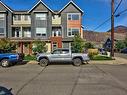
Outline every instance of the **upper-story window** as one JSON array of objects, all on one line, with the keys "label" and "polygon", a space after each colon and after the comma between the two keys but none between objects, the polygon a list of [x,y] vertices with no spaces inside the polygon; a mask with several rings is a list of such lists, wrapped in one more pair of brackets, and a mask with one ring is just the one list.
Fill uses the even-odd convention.
[{"label": "upper-story window", "polygon": [[37,13],[36,16],[36,20],[47,20],[47,14],[43,13]]},{"label": "upper-story window", "polygon": [[5,14],[0,14],[0,37],[4,37],[5,35]]},{"label": "upper-story window", "polygon": [[26,21],[30,21],[31,17],[30,19],[30,15],[24,15],[24,20]]},{"label": "upper-story window", "polygon": [[73,37],[78,34],[79,34],[80,29],[78,28],[68,28],[68,37]]},{"label": "upper-story window", "polygon": [[69,13],[68,16],[68,20],[79,20],[80,18],[80,14],[74,13]]},{"label": "upper-story window", "polygon": [[21,15],[15,15],[13,16],[15,21],[20,21],[21,19]]},{"label": "upper-story window", "polygon": [[0,14],[0,20],[4,20],[4,14]]}]

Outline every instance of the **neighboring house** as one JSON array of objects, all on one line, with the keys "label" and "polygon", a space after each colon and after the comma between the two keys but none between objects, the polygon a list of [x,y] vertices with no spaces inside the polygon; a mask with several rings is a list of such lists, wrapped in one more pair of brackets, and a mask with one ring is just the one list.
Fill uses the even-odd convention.
[{"label": "neighboring house", "polygon": [[[80,34],[83,39],[82,20],[83,11],[71,0],[68,4],[66,4],[61,10],[57,11],[54,11],[47,6],[43,1],[39,0],[30,10],[26,11],[14,11],[14,10],[10,8],[1,1],[0,2],[0,38],[8,38],[12,41],[18,42],[19,43],[17,51],[23,53],[32,54],[32,43],[34,40],[38,40],[45,41],[48,51],[49,52],[56,48],[69,48],[71,41],[72,43],[72,39],[76,33]],[[25,46],[26,42],[28,45],[28,47]]]}]

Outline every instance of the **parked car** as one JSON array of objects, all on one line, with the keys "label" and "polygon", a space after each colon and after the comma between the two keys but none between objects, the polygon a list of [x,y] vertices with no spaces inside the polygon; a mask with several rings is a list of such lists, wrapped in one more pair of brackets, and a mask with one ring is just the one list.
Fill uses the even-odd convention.
[{"label": "parked car", "polygon": [[37,54],[36,58],[37,56],[37,60],[41,66],[44,66],[42,67],[46,66],[52,62],[72,62],[74,66],[80,66],[83,62],[87,62],[91,59],[87,56],[89,55],[85,53],[71,53],[73,52],[69,49],[57,49],[55,50],[51,53],[46,53],[48,54],[44,53]]},{"label": "parked car", "polygon": [[18,54],[15,53],[10,53],[6,50],[4,50],[0,49],[0,66],[4,67],[8,67],[18,62],[21,62],[23,59],[23,55],[21,54],[16,53]]},{"label": "parked car", "polygon": [[127,48],[125,48],[121,50],[121,53],[126,53],[127,55]]}]

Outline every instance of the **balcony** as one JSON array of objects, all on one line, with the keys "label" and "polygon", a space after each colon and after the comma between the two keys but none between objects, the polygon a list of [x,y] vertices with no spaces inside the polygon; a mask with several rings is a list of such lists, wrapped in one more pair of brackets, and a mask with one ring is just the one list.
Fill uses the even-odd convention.
[{"label": "balcony", "polygon": [[14,15],[13,18],[13,25],[31,25],[31,20],[30,15]]},{"label": "balcony", "polygon": [[12,30],[12,38],[31,38],[31,28],[29,27],[13,27]]}]

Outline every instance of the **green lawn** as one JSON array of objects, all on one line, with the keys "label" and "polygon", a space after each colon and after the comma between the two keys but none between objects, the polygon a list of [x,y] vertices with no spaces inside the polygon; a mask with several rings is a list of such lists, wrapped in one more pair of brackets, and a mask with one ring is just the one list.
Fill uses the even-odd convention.
[{"label": "green lawn", "polygon": [[25,55],[24,60],[28,61],[32,61],[36,60],[36,56],[34,55]]},{"label": "green lawn", "polygon": [[114,60],[110,57],[100,55],[96,55],[92,57],[91,60],[99,61],[103,60],[101,61],[106,60]]}]

